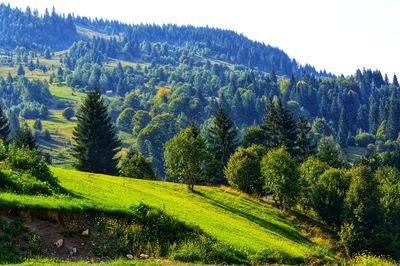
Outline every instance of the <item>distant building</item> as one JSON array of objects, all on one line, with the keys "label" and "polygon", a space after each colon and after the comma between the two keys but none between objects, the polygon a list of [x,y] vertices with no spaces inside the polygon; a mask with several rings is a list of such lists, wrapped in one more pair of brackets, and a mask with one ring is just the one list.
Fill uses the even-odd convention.
[{"label": "distant building", "polygon": [[107,90],[105,94],[106,94],[107,97],[112,97],[113,95],[113,91],[111,90]]}]

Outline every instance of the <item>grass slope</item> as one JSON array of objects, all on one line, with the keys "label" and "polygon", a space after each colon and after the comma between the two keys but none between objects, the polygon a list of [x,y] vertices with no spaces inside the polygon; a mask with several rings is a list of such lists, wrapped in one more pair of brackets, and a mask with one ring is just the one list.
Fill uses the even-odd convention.
[{"label": "grass slope", "polygon": [[305,258],[316,253],[316,245],[300,234],[293,224],[267,203],[250,198],[235,191],[225,188],[198,186],[195,193],[189,193],[185,185],[165,182],[131,179],[86,173],[77,171],[58,168],[52,168],[53,172],[59,178],[60,184],[76,196],[51,196],[53,197],[20,195],[9,193],[0,193],[0,206],[10,206],[29,207],[68,210],[83,210],[87,208],[92,208],[110,211],[128,211],[130,206],[142,202],[157,208],[163,209],[167,213],[190,224],[197,225],[206,232],[227,243],[241,249],[249,249],[255,251],[260,251],[266,248],[284,252],[293,257]]}]

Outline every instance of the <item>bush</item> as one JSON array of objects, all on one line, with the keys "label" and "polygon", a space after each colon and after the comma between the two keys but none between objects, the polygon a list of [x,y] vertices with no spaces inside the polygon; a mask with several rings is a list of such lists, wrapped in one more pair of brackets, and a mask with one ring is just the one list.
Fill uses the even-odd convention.
[{"label": "bush", "polygon": [[140,153],[134,153],[132,154],[128,154],[128,158],[124,159],[121,163],[121,166],[120,171],[122,176],[133,178],[142,179],[155,179],[155,174],[151,166],[151,163],[147,161],[145,157]]},{"label": "bush", "polygon": [[41,194],[50,195],[54,192],[51,186],[46,182],[41,181],[32,176],[31,174],[22,172],[23,173],[17,172],[13,172],[9,170],[0,171],[0,188],[16,193],[33,194]]},{"label": "bush", "polygon": [[62,111],[62,115],[65,119],[70,120],[71,120],[71,119],[75,114],[74,110],[72,109],[74,108],[68,107],[66,108]]},{"label": "bush", "polygon": [[52,185],[57,185],[57,179],[53,176],[46,163],[44,159],[37,150],[28,148],[24,146],[23,147],[19,147],[13,144],[12,143],[9,147],[6,160],[6,167],[12,170],[30,173],[32,175],[41,181],[46,182]]},{"label": "bush", "polygon": [[48,129],[44,129],[46,130],[41,131],[40,136],[43,140],[50,141],[52,139],[50,133]]},{"label": "bush", "polygon": [[231,156],[224,170],[224,174],[230,185],[235,188],[247,193],[255,195],[261,195],[263,190],[264,181],[261,175],[260,164],[261,158],[266,154],[266,150],[263,146],[259,145],[253,145],[247,148],[241,147]]},{"label": "bush", "polygon": [[371,134],[366,132],[362,132],[355,136],[355,144],[360,147],[366,147],[370,144],[373,144],[375,140],[374,136]]}]

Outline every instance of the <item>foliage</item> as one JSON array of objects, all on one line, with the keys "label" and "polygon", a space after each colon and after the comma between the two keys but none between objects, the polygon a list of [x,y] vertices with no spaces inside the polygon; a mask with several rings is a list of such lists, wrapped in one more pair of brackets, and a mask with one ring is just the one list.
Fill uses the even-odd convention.
[{"label": "foliage", "polygon": [[266,150],[263,146],[259,145],[253,145],[247,148],[240,147],[230,158],[224,170],[224,175],[230,185],[235,188],[247,193],[259,196],[262,195],[264,181],[261,175],[260,164],[261,159],[266,154]]},{"label": "foliage", "polygon": [[20,148],[26,147],[27,149],[36,150],[37,150],[38,146],[37,145],[34,137],[30,128],[26,126],[19,128],[16,131],[15,135],[12,140],[12,143],[16,146]]},{"label": "foliage", "polygon": [[117,128],[123,131],[127,132],[131,132],[133,127],[132,122],[133,117],[135,113],[133,109],[134,108],[127,108],[123,110],[118,117],[116,122]]},{"label": "foliage", "polygon": [[120,173],[122,176],[131,177],[129,178],[150,179],[155,179],[155,174],[151,166],[151,163],[146,160],[146,159],[141,153],[137,152],[129,152],[127,158],[121,160]]},{"label": "foliage", "polygon": [[329,166],[337,168],[344,167],[347,165],[347,159],[343,151],[339,145],[335,143],[332,137],[323,137],[320,141],[317,148],[317,155],[316,153],[317,158],[323,162],[327,163]]},{"label": "foliage", "polygon": [[218,172],[213,174],[218,176],[219,179],[223,181],[223,169],[232,153],[236,150],[238,141],[237,138],[238,132],[233,122],[221,105],[214,116],[211,124],[208,128],[208,140],[210,144],[212,152],[214,153],[215,157],[218,161],[219,166]]},{"label": "foliage", "polygon": [[312,196],[315,185],[318,181],[320,177],[326,170],[330,169],[330,166],[326,163],[319,160],[316,157],[312,156],[306,160],[299,166],[299,170],[300,176],[299,181],[300,187],[299,198],[299,202],[303,208],[308,208],[312,206]]},{"label": "foliage", "polygon": [[383,215],[383,210],[380,204],[380,192],[378,188],[378,183],[375,177],[367,167],[363,166],[359,166],[348,171],[351,178],[349,189],[346,195],[344,203],[343,220],[340,235],[342,241],[348,253],[351,254],[358,252],[364,251],[379,252],[384,246],[382,242],[384,240],[379,237],[382,231]]},{"label": "foliage", "polygon": [[339,227],[341,223],[341,218],[344,206],[344,200],[350,183],[349,178],[343,170],[335,169],[327,169],[324,173],[323,172],[312,186],[311,205],[312,207],[317,213],[327,224],[332,225]]},{"label": "foliage", "polygon": [[73,109],[74,108],[68,107],[66,108],[62,111],[62,115],[65,119],[70,120],[71,120],[72,117],[75,116],[75,113]]},{"label": "foliage", "polygon": [[73,148],[73,155],[76,160],[76,168],[84,171],[114,174],[117,174],[117,160],[116,155],[119,150],[120,142],[115,133],[114,127],[109,116],[108,115],[106,106],[99,90],[95,89],[89,92],[83,102],[80,108],[80,113],[77,117],[78,121],[77,125],[74,129],[73,134],[73,139],[74,143]]},{"label": "foliage", "polygon": [[164,158],[165,162],[166,173],[172,177],[179,178],[182,182],[187,184],[189,190],[193,191],[195,184],[199,184],[202,180],[201,180],[204,175],[204,168],[206,167],[209,156],[209,152],[206,141],[203,137],[195,133],[192,128],[188,128],[182,130],[165,144]]},{"label": "foliage", "polygon": [[298,181],[299,175],[296,163],[294,161],[288,152],[283,148],[278,148],[270,151],[261,159],[261,173],[265,183],[264,186],[264,191],[266,195],[272,195],[273,198],[277,206],[281,209],[290,209],[296,201],[298,194]]},{"label": "foliage", "polygon": [[3,142],[7,142],[9,138],[10,130],[10,128],[9,121],[4,112],[0,104],[0,138]]}]

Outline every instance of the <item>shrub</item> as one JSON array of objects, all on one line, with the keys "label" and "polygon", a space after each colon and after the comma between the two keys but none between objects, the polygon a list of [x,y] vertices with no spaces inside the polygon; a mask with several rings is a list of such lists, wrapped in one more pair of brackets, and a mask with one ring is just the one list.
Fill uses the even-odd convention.
[{"label": "shrub", "polygon": [[57,185],[57,179],[53,176],[46,163],[44,159],[37,150],[28,148],[24,146],[23,147],[19,147],[13,144],[9,146],[6,162],[6,166],[12,170],[26,172],[31,174],[39,180],[45,182],[47,182],[52,185]]},{"label": "shrub", "polygon": [[261,174],[260,163],[262,156],[266,153],[266,149],[260,145],[253,145],[247,148],[241,147],[231,156],[224,170],[224,174],[230,185],[235,188],[247,193],[257,195],[261,195],[264,183]]},{"label": "shrub", "polygon": [[122,160],[121,165],[120,171],[122,176],[133,178],[142,179],[155,179],[155,174],[151,166],[151,163],[147,161],[145,157],[140,153],[137,152],[132,154],[128,154],[128,156],[126,159]]},{"label": "shrub", "polygon": [[374,136],[371,134],[366,132],[362,132],[355,136],[355,144],[360,147],[366,147],[370,144],[373,144],[375,140]]},{"label": "shrub", "polygon": [[50,141],[52,139],[50,133],[48,129],[44,129],[46,130],[41,131],[40,136],[43,140]]},{"label": "shrub", "polygon": [[65,119],[70,120],[71,120],[71,119],[75,114],[74,110],[72,109],[74,108],[68,107],[66,108],[62,111],[62,115]]}]

